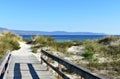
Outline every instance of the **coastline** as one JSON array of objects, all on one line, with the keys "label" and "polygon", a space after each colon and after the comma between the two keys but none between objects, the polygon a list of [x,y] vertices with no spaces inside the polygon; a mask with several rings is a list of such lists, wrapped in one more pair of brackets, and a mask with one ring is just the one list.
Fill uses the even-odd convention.
[{"label": "coastline", "polygon": [[[41,36],[49,36],[53,38],[57,41],[61,42],[62,41],[72,41],[76,40],[80,41],[88,39],[88,40],[92,40],[101,38],[107,36],[107,35],[39,35]],[[26,39],[30,40],[33,36],[35,36],[37,35],[19,35]],[[38,36],[39,36],[38,34],[37,37]]]}]

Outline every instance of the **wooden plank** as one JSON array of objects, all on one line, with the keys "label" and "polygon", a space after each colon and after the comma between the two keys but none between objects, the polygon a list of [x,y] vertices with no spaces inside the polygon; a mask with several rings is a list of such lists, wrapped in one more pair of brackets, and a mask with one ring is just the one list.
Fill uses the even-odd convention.
[{"label": "wooden plank", "polygon": [[[47,67],[40,64],[40,60],[39,62],[36,57],[30,54],[31,55],[23,56],[25,57],[21,56],[18,56],[14,55],[16,56],[12,55],[12,57],[11,62],[9,68],[8,67],[8,72],[6,76],[7,76],[6,79],[16,79],[14,78],[21,79],[19,78],[24,79],[57,79],[52,75],[54,74],[51,74],[48,70],[47,72]],[[16,69],[15,67],[15,63],[18,63],[19,65],[20,66]],[[18,73],[22,75],[20,75],[16,74]]]}]

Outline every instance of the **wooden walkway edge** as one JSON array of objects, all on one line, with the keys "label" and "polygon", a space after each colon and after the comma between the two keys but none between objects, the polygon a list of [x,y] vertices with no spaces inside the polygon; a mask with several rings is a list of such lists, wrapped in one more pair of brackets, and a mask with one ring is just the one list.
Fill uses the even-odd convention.
[{"label": "wooden walkway edge", "polygon": [[53,74],[46,70],[48,69],[44,66],[39,63],[41,62],[37,60],[35,56],[31,54],[32,55],[24,56],[16,56],[12,55],[11,58],[10,64],[7,72],[5,75],[6,75],[6,78],[3,79],[56,79],[53,75]]}]

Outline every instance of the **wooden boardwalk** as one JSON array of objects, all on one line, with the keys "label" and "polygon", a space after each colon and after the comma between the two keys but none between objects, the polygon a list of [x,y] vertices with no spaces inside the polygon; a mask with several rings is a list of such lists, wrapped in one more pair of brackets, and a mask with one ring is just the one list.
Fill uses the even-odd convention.
[{"label": "wooden boardwalk", "polygon": [[[28,45],[24,43],[20,43],[21,49],[17,50],[18,51],[13,51],[11,55],[9,51],[8,51],[3,58],[5,60],[1,63],[0,64],[0,79],[56,79],[51,72],[47,71],[48,70],[51,68],[56,72],[58,73],[58,79],[71,79],[73,78],[69,78],[63,71],[62,73],[62,66],[63,66],[70,70],[79,76],[80,79],[110,79],[105,77],[104,77],[90,71],[69,61],[56,56],[51,54],[52,53],[46,52],[48,51],[41,50],[41,58],[40,55],[37,55],[38,57],[35,56],[35,54],[33,54],[30,48],[31,48],[31,45]],[[54,67],[50,62],[51,59],[57,62],[58,62],[58,68]],[[47,68],[45,65],[43,66],[38,59],[41,59],[41,63],[43,63],[43,62],[47,64]]]},{"label": "wooden boardwalk", "polygon": [[21,50],[15,51],[14,51],[11,57],[10,64],[8,68],[8,73],[7,71],[6,78],[4,79],[56,79],[51,72],[47,71],[47,67],[40,64],[40,60],[39,62],[38,59],[31,53],[30,46],[24,46],[24,48],[19,49]]}]

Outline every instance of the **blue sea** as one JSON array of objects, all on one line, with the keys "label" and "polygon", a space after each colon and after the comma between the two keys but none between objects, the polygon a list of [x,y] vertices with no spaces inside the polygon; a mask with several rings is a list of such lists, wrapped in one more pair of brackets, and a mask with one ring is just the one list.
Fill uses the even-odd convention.
[{"label": "blue sea", "polygon": [[[57,41],[71,41],[76,40],[80,41],[85,40],[92,40],[101,38],[105,36],[106,35],[49,35],[50,36],[56,40]],[[27,39],[31,39],[32,36],[36,36],[34,35],[20,35],[24,38]],[[48,35],[44,35],[47,36],[48,36]]]}]

